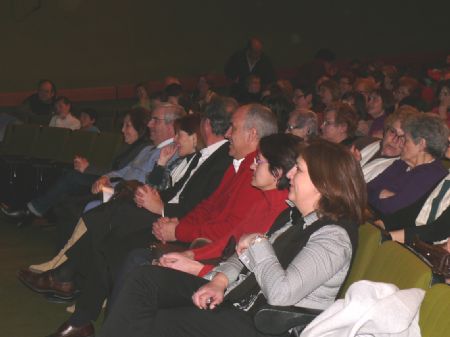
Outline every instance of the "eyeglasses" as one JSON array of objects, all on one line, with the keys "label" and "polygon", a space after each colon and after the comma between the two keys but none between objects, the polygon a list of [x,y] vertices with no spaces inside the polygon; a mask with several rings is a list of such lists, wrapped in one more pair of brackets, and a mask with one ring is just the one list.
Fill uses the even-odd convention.
[{"label": "eyeglasses", "polygon": [[300,127],[295,125],[290,125],[288,124],[286,128],[286,132],[291,132],[295,129],[297,129]]},{"label": "eyeglasses", "polygon": [[326,127],[329,126],[338,124],[335,122],[337,121],[330,121],[324,120],[322,124],[322,127]]},{"label": "eyeglasses", "polygon": [[389,135],[393,137],[394,141],[396,139],[400,142],[405,142],[405,134],[399,134],[398,132],[395,128],[391,127],[387,127],[386,131]]},{"label": "eyeglasses", "polygon": [[264,163],[268,163],[268,162],[259,158],[259,156],[256,156],[254,159],[254,163],[256,166],[260,166],[259,165]]},{"label": "eyeglasses", "polygon": [[161,121],[165,121],[165,119],[164,118],[152,117],[149,119],[152,120],[156,122]]}]

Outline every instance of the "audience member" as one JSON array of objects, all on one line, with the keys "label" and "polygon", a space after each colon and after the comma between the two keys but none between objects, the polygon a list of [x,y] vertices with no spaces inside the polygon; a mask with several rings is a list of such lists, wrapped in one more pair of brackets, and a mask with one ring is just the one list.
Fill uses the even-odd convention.
[{"label": "audience member", "polygon": [[246,78],[245,82],[245,86],[241,92],[236,97],[236,98],[240,104],[260,103],[262,96],[262,90],[261,79],[258,75],[252,74]]},{"label": "audience member", "polygon": [[355,134],[357,122],[357,117],[355,112],[352,107],[347,104],[337,102],[330,105],[324,112],[324,119],[321,126],[322,138],[335,143],[340,143],[346,146],[350,146],[356,139]]},{"label": "audience member", "polygon": [[318,86],[319,90],[318,93],[320,97],[321,103],[324,105],[325,109],[327,108],[340,99],[341,95],[339,88],[339,86],[335,81],[331,80],[327,80],[323,82]]},{"label": "audience member", "polygon": [[77,118],[72,115],[71,111],[72,103],[66,96],[60,96],[55,99],[54,105],[55,109],[55,115],[51,119],[49,125],[51,127],[56,127],[67,128],[72,130],[76,130],[81,128],[80,122]]},{"label": "audience member", "polygon": [[286,133],[290,133],[301,138],[306,141],[313,139],[318,136],[318,124],[317,115],[313,111],[300,109],[291,112],[287,125],[286,129]]},{"label": "audience member", "polygon": [[138,100],[132,107],[133,108],[137,108],[139,107],[144,108],[150,111],[151,111],[153,107],[152,108],[151,100],[149,97],[147,89],[145,83],[142,82],[135,85],[135,90],[136,96]]},{"label": "audience member", "polygon": [[259,336],[251,316],[247,311],[253,312],[266,303],[284,306],[294,305],[309,308],[324,309],[331,305],[348,271],[357,240],[357,224],[361,223],[365,200],[364,183],[359,165],[343,147],[324,141],[313,143],[303,151],[295,167],[287,174],[291,184],[289,198],[301,214],[301,220],[294,216],[295,210],[282,212],[266,237],[259,232],[241,236],[234,255],[205,278],[200,278],[168,268],[156,266],[143,266],[130,275],[103,327],[100,335],[110,337],[127,335],[138,336],[162,335],[171,336],[197,336],[199,329],[207,336]]},{"label": "audience member", "polygon": [[401,159],[396,161],[368,184],[368,193],[370,206],[374,209],[378,217],[395,212],[412,204],[433,188],[447,173],[440,160],[447,147],[448,129],[438,117],[427,114],[416,116],[407,119],[402,127],[405,133],[405,141],[403,149],[401,153]]},{"label": "audience member", "polygon": [[269,108],[275,115],[277,119],[278,130],[282,131],[286,130],[287,124],[289,118],[289,114],[293,111],[294,107],[292,100],[285,96],[280,94],[273,94],[275,95],[270,95],[263,98],[262,104]]},{"label": "audience member", "polygon": [[272,64],[270,60],[263,51],[263,44],[261,40],[255,37],[251,37],[245,49],[236,52],[229,58],[225,65],[224,70],[226,77],[233,81],[234,85],[231,90],[231,95],[237,97],[242,92],[244,91],[249,75],[257,75],[261,82],[261,87],[264,87],[276,80],[275,72]]},{"label": "audience member", "polygon": [[372,117],[368,134],[370,137],[381,138],[383,137],[383,133],[384,123],[387,116],[393,112],[395,103],[394,98],[391,92],[384,89],[377,89],[369,94],[369,97],[367,107],[368,114]]},{"label": "audience member", "polygon": [[443,81],[439,84],[437,91],[438,102],[437,106],[433,108],[433,112],[438,113],[441,118],[447,125],[448,126],[450,126],[450,78],[449,80]]},{"label": "audience member", "polygon": [[194,112],[203,112],[205,108],[217,95],[212,89],[213,85],[211,78],[207,75],[201,75],[198,80],[196,89],[192,95],[192,108]]},{"label": "audience member", "polygon": [[52,80],[44,79],[39,81],[38,85],[37,92],[26,98],[22,104],[17,109],[15,114],[18,118],[24,122],[33,117],[42,115],[50,117],[54,111],[54,106],[56,95],[56,87]]},{"label": "audience member", "polygon": [[299,85],[295,87],[293,97],[293,102],[295,106],[295,109],[304,109],[311,110],[312,108],[313,96],[313,92],[311,88],[305,85]]},{"label": "audience member", "polygon": [[88,108],[86,108],[81,111],[80,116],[80,126],[81,124],[80,130],[85,131],[92,132],[96,132],[96,133],[100,132],[99,128],[95,125],[97,121],[97,113],[94,109]]}]

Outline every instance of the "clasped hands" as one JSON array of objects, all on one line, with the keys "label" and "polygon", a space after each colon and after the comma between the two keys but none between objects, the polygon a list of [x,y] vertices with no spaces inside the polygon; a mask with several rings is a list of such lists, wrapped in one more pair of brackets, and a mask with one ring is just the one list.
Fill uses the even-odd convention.
[{"label": "clasped hands", "polygon": [[141,208],[142,207],[153,213],[161,215],[164,207],[163,203],[157,190],[147,185],[144,185],[137,188],[135,192],[134,200],[137,206]]},{"label": "clasped hands", "polygon": [[163,217],[154,222],[153,225],[152,234],[159,240],[163,243],[171,241],[176,241],[176,237],[175,232],[177,226],[178,226],[179,222],[177,218],[171,218]]}]

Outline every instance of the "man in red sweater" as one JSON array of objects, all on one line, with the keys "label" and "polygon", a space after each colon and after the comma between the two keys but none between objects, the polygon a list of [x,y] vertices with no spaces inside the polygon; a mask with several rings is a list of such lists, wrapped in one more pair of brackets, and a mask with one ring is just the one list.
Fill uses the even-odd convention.
[{"label": "man in red sweater", "polygon": [[[212,241],[217,240],[233,230],[234,226],[242,221],[250,210],[260,203],[264,204],[264,193],[251,185],[252,171],[249,166],[253,163],[260,138],[277,132],[277,122],[273,113],[267,108],[259,104],[242,105],[233,115],[231,125],[226,135],[230,142],[230,154],[234,159],[216,191],[207,199],[202,202],[184,217],[180,219],[174,218],[161,218],[153,224],[153,233],[155,237],[163,242],[174,241],[191,242],[198,238],[204,238]],[[255,219],[255,222],[260,221],[267,221],[264,219]]]}]

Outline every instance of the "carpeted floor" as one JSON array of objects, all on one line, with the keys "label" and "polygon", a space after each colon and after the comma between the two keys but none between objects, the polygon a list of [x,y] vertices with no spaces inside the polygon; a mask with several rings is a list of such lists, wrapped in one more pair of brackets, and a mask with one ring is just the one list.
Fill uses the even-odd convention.
[{"label": "carpeted floor", "polygon": [[41,227],[34,225],[20,229],[0,218],[0,256],[2,268],[0,275],[0,337],[45,337],[51,333],[68,318],[69,314],[65,310],[66,304],[57,304],[48,302],[44,297],[31,291],[19,282],[15,276],[18,270],[31,264],[46,261],[53,252],[53,243],[54,229]]}]

